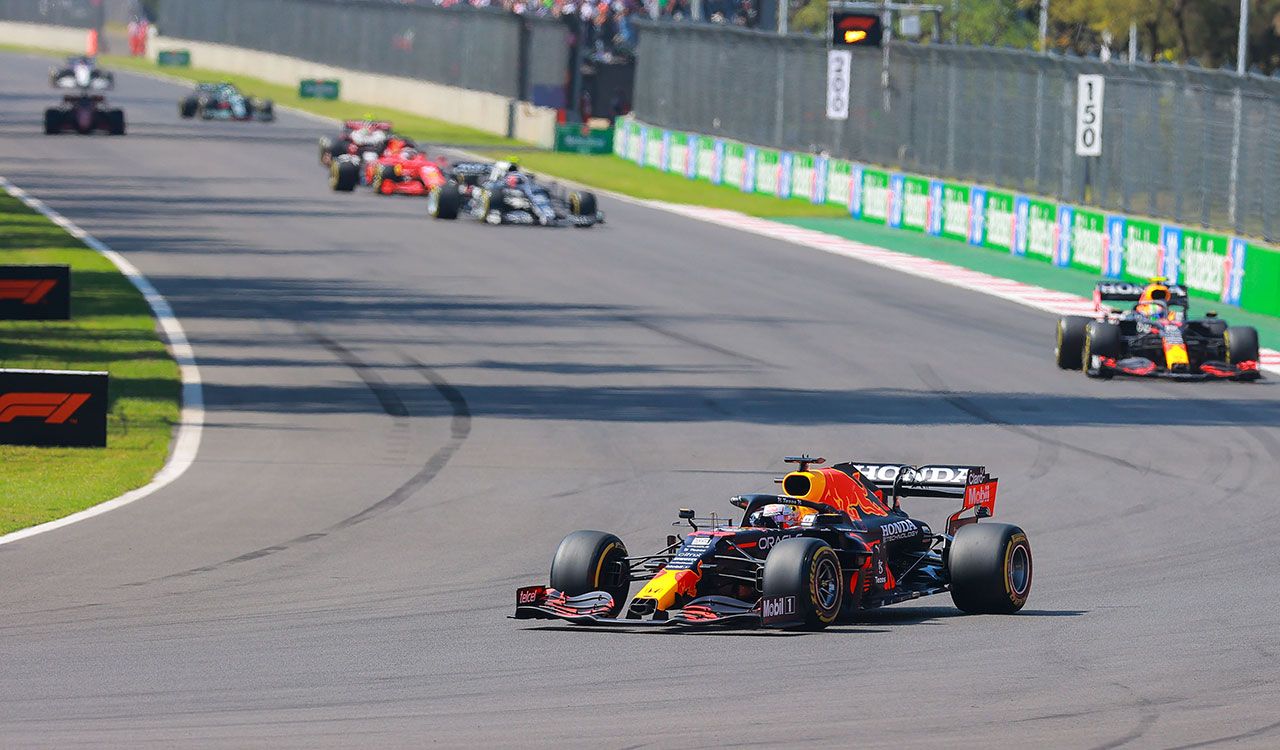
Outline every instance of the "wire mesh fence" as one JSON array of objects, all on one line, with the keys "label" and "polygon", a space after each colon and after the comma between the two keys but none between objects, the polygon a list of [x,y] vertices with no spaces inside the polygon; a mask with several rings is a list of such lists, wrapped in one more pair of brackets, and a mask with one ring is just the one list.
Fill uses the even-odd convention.
[{"label": "wire mesh fence", "polygon": [[[932,45],[892,44],[886,59],[878,49],[853,49],[849,120],[826,119],[826,47],[823,39],[664,23],[644,23],[641,30],[635,98],[636,115],[647,123],[788,150],[811,152],[1061,198],[1065,201],[1276,239],[1280,233],[1280,93],[1280,80],[1186,67],[1102,62],[1013,51]],[[1101,157],[1087,159],[1074,155],[1077,75],[1098,72],[1106,77]]]},{"label": "wire mesh fence", "polygon": [[91,4],[90,0],[0,0],[0,20],[84,28],[91,28],[96,26],[99,20],[99,10]]},{"label": "wire mesh fence", "polygon": [[[286,55],[364,71],[409,77],[516,98],[520,97],[521,69],[527,70],[529,86],[564,84],[567,56],[566,28],[555,19],[523,18],[495,8],[452,7],[442,8],[429,5],[407,5],[369,0],[201,0],[197,2],[165,2],[158,26],[166,36],[225,44]],[[528,61],[520,60],[521,24],[529,24]]]}]

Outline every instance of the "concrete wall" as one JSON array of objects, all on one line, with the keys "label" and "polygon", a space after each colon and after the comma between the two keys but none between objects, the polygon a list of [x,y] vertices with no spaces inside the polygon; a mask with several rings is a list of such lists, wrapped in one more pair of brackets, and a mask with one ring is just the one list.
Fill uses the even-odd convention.
[{"label": "concrete wall", "polygon": [[87,29],[56,26],[49,26],[16,22],[0,21],[0,43],[20,45],[63,51],[74,54],[81,54],[86,51]]},{"label": "concrete wall", "polygon": [[341,80],[341,100],[359,104],[391,107],[500,135],[508,135],[546,148],[554,145],[555,111],[512,100],[502,96],[407,78],[344,69],[287,56],[192,40],[158,37],[148,48],[153,59],[162,50],[186,49],[190,51],[193,66],[254,76],[273,83],[294,87],[304,78],[333,78]]}]

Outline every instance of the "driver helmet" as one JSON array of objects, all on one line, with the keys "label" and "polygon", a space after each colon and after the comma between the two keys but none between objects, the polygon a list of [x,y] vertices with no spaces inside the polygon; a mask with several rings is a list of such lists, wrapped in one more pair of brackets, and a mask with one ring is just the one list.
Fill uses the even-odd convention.
[{"label": "driver helmet", "polygon": [[511,188],[515,188],[519,187],[522,181],[521,176],[517,173],[512,172],[507,175],[505,181],[507,187]]},{"label": "driver helmet", "polygon": [[776,503],[768,504],[753,512],[748,519],[748,525],[752,527],[784,529],[794,528],[800,525],[803,518],[803,508],[787,504]]},{"label": "driver helmet", "polygon": [[419,156],[419,152],[415,149],[410,147],[405,147],[400,152],[400,157],[404,160],[410,160],[415,159]]},{"label": "driver helmet", "polygon": [[1168,302],[1170,298],[1169,288],[1164,284],[1163,278],[1152,282],[1144,289],[1135,308],[1139,313],[1154,320],[1161,318],[1168,308]]}]

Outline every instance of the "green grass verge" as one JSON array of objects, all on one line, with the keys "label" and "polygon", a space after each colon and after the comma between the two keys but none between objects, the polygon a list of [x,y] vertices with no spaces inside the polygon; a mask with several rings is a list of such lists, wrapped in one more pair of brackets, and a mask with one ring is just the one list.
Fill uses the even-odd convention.
[{"label": "green grass verge", "polygon": [[[1094,286],[1100,278],[1097,274],[1073,268],[1060,268],[1044,262],[948,239],[872,224],[846,217],[841,219],[803,219],[785,220],[788,223],[915,256],[935,259],[1000,277],[1091,298]],[[1280,319],[1269,315],[1250,312],[1202,298],[1191,297],[1192,314],[1215,309],[1232,325],[1250,325],[1258,329],[1261,345],[1280,350]]]},{"label": "green grass verge", "polygon": [[55,225],[0,190],[0,264],[69,264],[72,269],[72,321],[0,321],[0,368],[108,370],[109,378],[108,448],[42,448],[0,445],[0,534],[68,515],[146,484],[166,461],[173,428],[179,417],[180,385],[178,368],[158,336],[152,314],[143,297],[107,259],[76,241]]}]

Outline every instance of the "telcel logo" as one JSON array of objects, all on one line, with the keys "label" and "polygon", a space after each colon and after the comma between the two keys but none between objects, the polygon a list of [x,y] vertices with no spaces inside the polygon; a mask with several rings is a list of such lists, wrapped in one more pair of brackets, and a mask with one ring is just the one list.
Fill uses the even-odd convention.
[{"label": "telcel logo", "polygon": [[91,394],[81,393],[28,393],[17,392],[0,395],[0,423],[8,423],[19,418],[41,418],[47,424],[63,424],[82,406],[89,400]]}]

